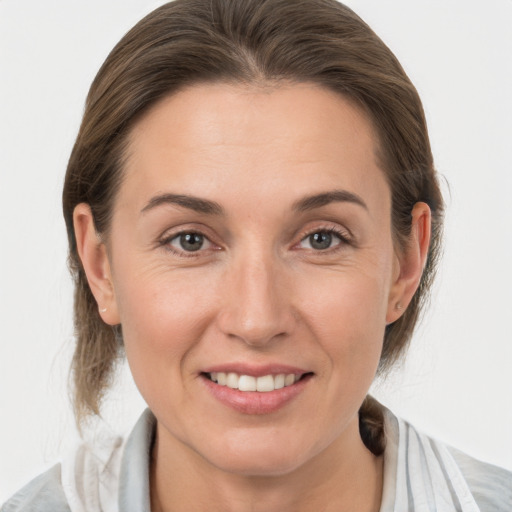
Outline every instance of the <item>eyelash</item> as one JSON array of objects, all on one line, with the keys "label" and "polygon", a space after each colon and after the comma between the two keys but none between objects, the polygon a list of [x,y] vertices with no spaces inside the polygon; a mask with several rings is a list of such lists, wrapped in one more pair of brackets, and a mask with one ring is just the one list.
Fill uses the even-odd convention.
[{"label": "eyelash", "polygon": [[164,247],[168,251],[173,254],[180,257],[189,258],[196,258],[204,254],[201,254],[205,251],[201,248],[196,251],[192,251],[178,250],[174,248],[171,244],[171,242],[180,237],[184,235],[198,235],[202,237],[206,241],[211,244],[215,247],[215,245],[210,239],[210,238],[199,230],[189,229],[191,230],[183,230],[172,234],[163,238],[159,241],[158,245]]},{"label": "eyelash", "polygon": [[300,244],[306,240],[313,235],[319,233],[324,233],[329,235],[333,235],[338,238],[340,242],[334,246],[321,250],[313,250],[313,252],[320,254],[334,253],[338,251],[343,249],[346,245],[353,245],[352,237],[348,231],[346,231],[330,226],[328,227],[318,227],[308,232],[301,237]]},{"label": "eyelash", "polygon": [[[341,241],[335,246],[317,250],[311,249],[314,253],[322,254],[333,253],[343,249],[347,245],[353,245],[352,236],[346,231],[331,226],[329,227],[318,227],[309,231],[302,235],[300,241],[294,247],[298,246],[311,236],[317,233],[324,233],[329,235],[333,235]],[[163,238],[157,244],[176,256],[187,258],[196,258],[202,256],[205,251],[201,248],[195,251],[176,250],[170,243],[183,235],[198,235],[211,244],[219,250],[219,249],[210,238],[199,230],[190,229],[177,232]]]}]

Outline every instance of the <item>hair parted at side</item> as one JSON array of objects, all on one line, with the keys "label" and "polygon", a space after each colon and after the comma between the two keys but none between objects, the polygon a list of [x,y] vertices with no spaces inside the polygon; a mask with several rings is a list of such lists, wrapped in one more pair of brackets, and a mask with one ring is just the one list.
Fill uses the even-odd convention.
[{"label": "hair parted at side", "polygon": [[108,241],[112,206],[122,180],[124,154],[130,129],[143,113],[164,97],[192,84],[215,81],[256,85],[277,85],[281,82],[309,82],[323,86],[350,99],[370,117],[378,135],[380,164],[386,175],[392,194],[392,223],[396,246],[404,248],[410,232],[412,208],[417,201],[425,201],[432,210],[432,236],[427,263],[418,291],[401,318],[387,327],[380,367],[381,372],[390,368],[408,344],[421,309],[427,299],[440,249],[443,203],[434,167],[423,109],[418,94],[394,55],[370,28],[349,8],[334,0],[175,0],[156,9],[131,29],[110,53],[93,82],[87,98],[82,124],[69,160],[63,194],[63,206],[69,240],[69,263],[75,282],[75,324],[77,341],[73,364],[75,414],[79,423],[90,413],[98,414],[102,396],[108,386],[115,363],[122,350],[121,327],[114,329],[102,322],[78,256],[72,218],[74,207],[83,202],[90,204],[97,232]]}]

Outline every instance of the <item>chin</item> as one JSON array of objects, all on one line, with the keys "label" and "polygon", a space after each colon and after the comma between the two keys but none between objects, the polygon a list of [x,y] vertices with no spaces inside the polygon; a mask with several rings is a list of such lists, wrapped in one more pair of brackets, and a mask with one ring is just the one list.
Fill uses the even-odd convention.
[{"label": "chin", "polygon": [[291,473],[298,469],[302,464],[304,460],[300,460],[296,457],[283,455],[279,456],[265,457],[260,455],[251,459],[244,456],[235,456],[227,458],[225,457],[216,464],[217,468],[225,472],[247,477],[277,477],[286,475]]},{"label": "chin", "polygon": [[293,440],[289,439],[283,440],[277,434],[271,443],[268,439],[262,441],[261,436],[256,436],[248,442],[237,443],[230,439],[225,443],[221,443],[216,450],[211,445],[207,453],[203,452],[211,464],[223,471],[243,476],[266,477],[282,476],[293,472],[299,468],[310,458],[314,456],[313,450],[306,449],[307,442],[302,442],[298,439]]}]

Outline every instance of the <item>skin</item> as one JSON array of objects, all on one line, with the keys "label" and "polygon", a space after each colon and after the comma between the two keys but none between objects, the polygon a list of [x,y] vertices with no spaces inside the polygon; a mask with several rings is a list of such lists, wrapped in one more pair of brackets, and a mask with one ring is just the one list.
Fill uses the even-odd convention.
[{"label": "skin", "polygon": [[[135,381],[158,421],[151,471],[152,510],[177,511],[195,509],[226,511],[378,511],[382,492],[382,460],[369,452],[360,439],[357,412],[373,380],[381,352],[385,326],[401,316],[419,283],[429,242],[430,212],[426,205],[418,202],[412,213],[411,241],[405,250],[397,251],[392,242],[390,190],[376,156],[377,140],[369,119],[345,98],[310,84],[260,88],[206,83],[190,87],[160,102],[137,123],[131,133],[124,179],[115,202],[110,238],[105,245],[95,233],[89,206],[81,203],[74,212],[79,253],[105,323],[122,324],[126,354]],[[275,412],[267,414],[245,414],[218,401],[207,390],[201,372],[209,366],[235,362],[257,365],[276,363],[293,365],[313,374],[299,395]],[[153,198],[164,194],[188,195],[218,203],[223,213],[207,213]],[[336,200],[298,212],[294,206],[306,196],[341,190],[362,202]],[[187,252],[180,243],[179,232],[199,233],[205,236],[201,250]],[[311,233],[325,234],[335,230],[325,250],[311,243]]]}]

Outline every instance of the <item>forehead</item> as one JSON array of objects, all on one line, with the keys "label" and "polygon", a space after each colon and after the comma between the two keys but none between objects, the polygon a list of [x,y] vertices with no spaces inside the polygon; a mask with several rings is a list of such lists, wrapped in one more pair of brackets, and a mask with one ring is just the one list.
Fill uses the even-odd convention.
[{"label": "forehead", "polygon": [[[365,114],[350,101],[342,96],[326,89],[312,84],[291,84],[265,88],[215,83],[189,87],[159,102],[135,125],[130,135],[125,181],[132,200],[145,201],[142,196],[170,190],[218,199],[221,195],[234,192],[254,197],[260,191],[263,197],[274,191],[291,196],[340,187],[368,195],[382,195],[382,187],[387,187],[383,173],[378,167],[376,154],[377,140],[371,123]],[[375,190],[376,182],[381,189]]]},{"label": "forehead", "polygon": [[[306,83],[259,86],[234,85],[223,83],[206,83],[188,87],[163,99],[151,108],[135,126],[131,133],[130,142],[135,145],[144,140],[144,132],[151,131],[151,136],[156,143],[160,142],[167,146],[180,145],[195,149],[199,141],[203,144],[216,145],[227,143],[243,145],[251,144],[274,145],[283,139],[292,137],[307,144],[296,149],[306,151],[313,143],[317,149],[320,142],[328,143],[334,138],[337,144],[353,143],[355,138],[359,139],[361,146],[374,147],[377,140],[372,124],[365,113],[348,98],[318,85]],[[250,133],[250,141],[245,137]],[[274,139],[279,134],[279,141]]]}]

